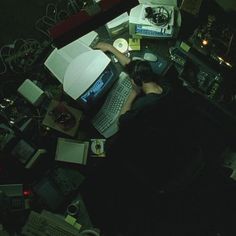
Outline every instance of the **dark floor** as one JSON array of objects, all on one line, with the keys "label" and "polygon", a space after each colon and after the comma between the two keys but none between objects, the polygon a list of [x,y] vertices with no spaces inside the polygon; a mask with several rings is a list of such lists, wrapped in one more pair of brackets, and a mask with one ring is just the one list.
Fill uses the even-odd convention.
[{"label": "dark floor", "polygon": [[[83,196],[93,223],[96,227],[100,228],[103,236],[137,236],[142,235],[149,236],[173,236],[190,236],[230,236],[236,235],[234,223],[236,208],[235,200],[236,194],[236,184],[229,178],[229,174],[226,169],[221,168],[221,155],[225,148],[233,143],[227,132],[207,117],[200,115],[195,111],[186,118],[186,123],[182,122],[180,128],[175,131],[184,135],[176,135],[183,140],[171,140],[163,146],[161,151],[155,151],[153,147],[160,141],[154,136],[143,142],[144,147],[147,142],[150,148],[146,154],[142,147],[139,153],[122,143],[122,137],[117,139],[109,153],[108,158],[96,164],[89,170],[82,188]],[[57,13],[64,9],[66,4],[64,0],[55,1],[43,0],[35,2],[23,0],[19,1],[9,0],[0,2],[0,28],[1,35],[0,45],[13,44],[16,39],[37,39],[40,43],[51,41],[45,33],[48,26],[42,25],[43,33],[38,31],[35,27],[36,22],[48,13],[55,20],[52,24],[58,20],[49,3],[57,2]],[[191,163],[185,167],[193,170],[193,172],[187,173],[177,184],[174,180],[164,184],[158,184],[163,176],[170,176],[177,169],[181,172],[181,168],[176,165],[174,169],[172,161],[187,154],[191,156],[197,155],[198,163]],[[10,75],[6,72],[0,76],[1,84],[1,95],[6,95],[6,80]],[[169,159],[165,161],[165,169],[161,170],[162,165],[157,157],[165,155],[168,149]],[[180,152],[176,145],[171,144],[175,142],[184,147],[191,147],[187,152]],[[11,80],[18,77],[10,72]],[[136,146],[143,144],[140,139]],[[174,158],[170,161],[170,152]],[[188,163],[186,159],[182,159],[183,163]],[[182,148],[186,151],[189,148]],[[176,126],[181,124],[176,122]],[[137,161],[137,165],[132,164]]]}]

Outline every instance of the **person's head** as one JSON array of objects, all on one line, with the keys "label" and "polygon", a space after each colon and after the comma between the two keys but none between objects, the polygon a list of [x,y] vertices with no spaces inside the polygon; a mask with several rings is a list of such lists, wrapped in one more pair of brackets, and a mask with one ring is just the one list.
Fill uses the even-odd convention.
[{"label": "person's head", "polygon": [[140,60],[133,60],[135,61],[131,61],[128,65],[127,64],[125,69],[128,74],[132,80],[133,80],[136,85],[141,87],[143,84],[144,83],[153,82],[158,83],[159,78],[158,75],[153,72],[151,66],[149,62]]}]

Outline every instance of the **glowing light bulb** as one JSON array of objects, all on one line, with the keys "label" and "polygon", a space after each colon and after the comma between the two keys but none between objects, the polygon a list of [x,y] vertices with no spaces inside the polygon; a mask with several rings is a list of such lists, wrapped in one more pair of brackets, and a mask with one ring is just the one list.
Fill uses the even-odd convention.
[{"label": "glowing light bulb", "polygon": [[230,63],[226,62],[226,65],[232,68],[232,65]]},{"label": "glowing light bulb", "polygon": [[205,47],[208,43],[208,40],[204,39],[203,41],[202,39],[202,43]]},{"label": "glowing light bulb", "polygon": [[29,197],[31,195],[31,191],[29,190],[25,190],[24,189],[23,194],[25,197]]}]

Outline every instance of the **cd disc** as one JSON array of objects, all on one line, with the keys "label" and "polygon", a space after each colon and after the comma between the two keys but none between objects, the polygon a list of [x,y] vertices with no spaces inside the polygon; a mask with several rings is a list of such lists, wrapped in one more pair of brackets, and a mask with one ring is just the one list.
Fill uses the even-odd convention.
[{"label": "cd disc", "polygon": [[127,52],[128,48],[128,43],[125,39],[121,38],[116,39],[113,43],[113,46],[122,53],[123,53]]},{"label": "cd disc", "polygon": [[94,139],[93,138],[91,145],[91,149],[93,153],[98,155],[104,153],[104,140]]}]

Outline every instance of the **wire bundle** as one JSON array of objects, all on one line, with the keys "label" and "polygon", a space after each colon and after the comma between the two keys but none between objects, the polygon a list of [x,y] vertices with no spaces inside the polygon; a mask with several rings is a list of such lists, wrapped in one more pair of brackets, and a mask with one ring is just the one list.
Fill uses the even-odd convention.
[{"label": "wire bundle", "polygon": [[37,58],[42,49],[41,45],[37,40],[33,39],[17,39],[11,44],[5,45],[0,49],[0,53],[1,65],[0,75],[6,73],[7,69],[11,69],[12,72],[17,73],[23,73],[29,71],[30,68],[33,64]]},{"label": "wire bundle", "polygon": [[[13,73],[21,73],[28,72],[35,61],[44,48],[40,43],[40,42],[34,39],[17,39],[11,44],[4,45],[0,50],[0,76],[6,73],[9,68]],[[58,11],[58,5],[50,2],[46,7],[46,15],[37,20],[35,24],[35,28],[45,36],[49,39],[49,44],[52,41],[49,33],[49,29],[53,27],[57,23],[63,20],[73,14],[83,9],[87,4],[86,0],[70,0],[66,1],[66,5],[66,9]]]}]

